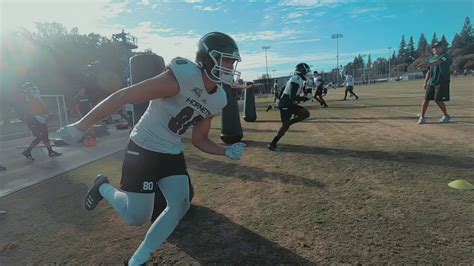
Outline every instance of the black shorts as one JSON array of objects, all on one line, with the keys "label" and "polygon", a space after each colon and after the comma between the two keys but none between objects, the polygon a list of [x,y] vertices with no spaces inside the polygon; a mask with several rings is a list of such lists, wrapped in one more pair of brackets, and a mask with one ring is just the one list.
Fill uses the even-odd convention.
[{"label": "black shorts", "polygon": [[449,83],[440,83],[442,84],[433,85],[429,85],[425,92],[425,99],[427,100],[442,101],[449,101],[450,99],[450,94]]},{"label": "black shorts", "polygon": [[323,92],[323,88],[324,87],[321,86],[317,87],[317,89],[315,95],[318,96],[322,96]]},{"label": "black shorts", "polygon": [[292,115],[295,115],[301,112],[302,109],[307,110],[303,107],[295,104],[287,108],[280,108],[281,122],[289,122],[291,119]]},{"label": "black shorts", "polygon": [[277,92],[275,92],[274,95],[274,101],[276,101],[279,97],[279,93]]},{"label": "black shorts", "polygon": [[140,147],[130,140],[126,152],[122,167],[122,176],[120,184],[120,188],[124,191],[142,193],[153,193],[159,191],[158,183],[160,179],[174,175],[188,175],[183,152],[175,155],[156,152],[144,149]]},{"label": "black shorts", "polygon": [[312,94],[312,89],[306,89],[306,95],[307,93]]},{"label": "black shorts", "polygon": [[352,92],[353,90],[353,86],[347,86],[346,89],[346,91]]},{"label": "black shorts", "polygon": [[25,118],[27,126],[30,130],[35,138],[41,136],[48,138],[48,128],[46,123],[41,123],[33,116],[29,116]]}]

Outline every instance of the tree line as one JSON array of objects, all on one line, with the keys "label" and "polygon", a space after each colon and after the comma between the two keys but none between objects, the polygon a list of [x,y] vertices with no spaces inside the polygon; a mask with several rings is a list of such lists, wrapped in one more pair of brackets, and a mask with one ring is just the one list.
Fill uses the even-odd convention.
[{"label": "tree line", "polygon": [[412,35],[406,43],[405,35],[402,35],[398,51],[394,50],[392,54],[389,58],[380,57],[373,61],[370,54],[367,57],[367,61],[364,60],[365,55],[360,54],[354,58],[353,62],[350,62],[343,67],[344,71],[351,73],[358,69],[366,69],[368,73],[372,72],[373,75],[382,74],[388,74],[390,69],[390,76],[394,76],[398,73],[405,72],[415,69],[418,64],[425,61],[432,56],[431,47],[434,43],[439,42],[446,48],[448,52],[453,58],[453,63],[451,67],[453,72],[462,73],[465,69],[469,70],[474,69],[474,37],[472,25],[469,17],[466,17],[460,33],[456,33],[450,45],[444,34],[439,39],[435,31],[432,37],[430,44],[423,33],[419,36],[417,45],[416,46]]},{"label": "tree line", "polygon": [[78,28],[67,29],[59,23],[36,23],[36,29],[32,31],[22,29],[13,33],[3,35],[1,41],[2,57],[1,64],[0,113],[4,116],[11,108],[14,103],[16,89],[21,88],[22,84],[28,81],[35,83],[40,89],[42,94],[59,94],[64,95],[68,102],[72,102],[73,98],[80,87],[84,87],[92,101],[97,102],[114,91],[126,85],[126,78],[124,74],[124,64],[129,58],[123,58],[126,51],[122,43],[96,33],[80,34]]}]

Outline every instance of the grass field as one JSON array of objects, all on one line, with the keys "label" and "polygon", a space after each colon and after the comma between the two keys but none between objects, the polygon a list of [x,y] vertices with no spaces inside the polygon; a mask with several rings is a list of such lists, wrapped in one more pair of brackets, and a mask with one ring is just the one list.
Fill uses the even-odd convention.
[{"label": "grass field", "polygon": [[[423,95],[422,81],[416,81],[355,87],[361,99],[342,101],[344,89],[331,90],[326,98],[330,108],[322,109],[315,103],[305,103],[312,114],[307,121],[292,126],[280,142],[281,152],[271,152],[265,148],[280,126],[278,110],[265,111],[271,97],[258,98],[257,122],[249,123],[242,121],[247,148],[243,160],[235,161],[205,154],[187,144],[186,154],[188,167],[196,192],[192,208],[165,245],[154,256],[152,261],[167,264],[325,264],[333,263],[394,264],[416,263],[472,264],[474,256],[474,190],[456,190],[446,186],[452,180],[465,179],[474,184],[474,77],[460,77],[451,81],[451,101],[447,106],[454,122],[450,124],[436,124],[441,112],[433,103],[428,110],[429,124],[417,125],[417,115]],[[128,227],[104,200],[93,213],[82,209],[82,197],[96,174],[100,172],[109,176],[113,184],[118,185],[123,154],[119,153],[1,199],[0,208],[10,212],[0,222],[0,265],[50,264],[55,263],[88,264],[119,264],[132,254],[141,241],[148,227]],[[220,121],[220,116],[213,123],[212,137],[219,141]]]}]

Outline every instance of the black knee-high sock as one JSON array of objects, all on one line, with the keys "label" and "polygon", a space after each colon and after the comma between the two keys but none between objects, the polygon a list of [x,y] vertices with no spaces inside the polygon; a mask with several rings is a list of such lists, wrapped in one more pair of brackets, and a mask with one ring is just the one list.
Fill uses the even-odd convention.
[{"label": "black knee-high sock", "polygon": [[321,99],[320,101],[319,97],[316,96],[313,98],[317,100],[315,101],[317,101],[321,104],[322,104]]},{"label": "black knee-high sock", "polygon": [[276,146],[277,142],[284,136],[286,132],[289,128],[289,123],[284,123],[280,129],[279,130],[277,134],[274,138],[271,143],[272,146]]},{"label": "black knee-high sock", "polygon": [[328,106],[327,105],[324,99],[321,97],[321,101],[323,102],[321,102],[324,106]]}]

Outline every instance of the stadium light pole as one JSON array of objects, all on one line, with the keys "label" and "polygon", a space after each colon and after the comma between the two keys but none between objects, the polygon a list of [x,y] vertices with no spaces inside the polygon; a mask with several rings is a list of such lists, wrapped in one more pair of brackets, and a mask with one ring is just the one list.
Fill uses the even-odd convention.
[{"label": "stadium light pole", "polygon": [[[363,67],[362,80],[362,84],[366,83],[365,82],[365,69],[366,67],[364,62],[363,63]],[[364,61],[364,58],[368,55],[366,54],[362,54],[361,56],[363,60]]]},{"label": "stadium light pole", "polygon": [[389,72],[388,75],[388,82],[390,82],[391,76],[390,78],[391,73],[390,75],[391,67],[391,47],[388,47],[389,51],[389,55],[388,60],[389,65],[388,72]]},{"label": "stadium light pole", "polygon": [[265,92],[267,91],[267,87],[268,75],[268,65],[267,54],[267,50],[270,49],[270,46],[263,46],[262,49],[265,50],[265,54],[266,68],[266,72],[265,87]]},{"label": "stadium light pole", "polygon": [[339,38],[343,38],[343,34],[337,33],[339,34],[332,34],[331,37],[332,39],[336,39],[337,47],[337,54],[336,56],[337,62],[336,66],[337,70],[337,84],[339,84],[339,62],[338,58],[339,60],[338,51],[338,40]]}]

